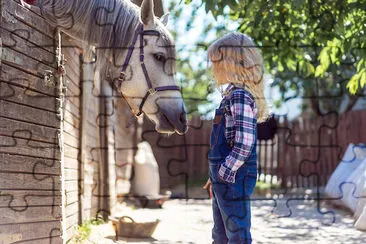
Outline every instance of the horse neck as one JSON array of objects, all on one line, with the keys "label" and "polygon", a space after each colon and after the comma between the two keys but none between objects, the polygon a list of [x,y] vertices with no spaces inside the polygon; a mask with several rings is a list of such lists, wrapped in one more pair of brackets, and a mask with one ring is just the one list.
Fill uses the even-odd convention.
[{"label": "horse neck", "polygon": [[42,11],[43,16],[52,24],[61,28],[67,34],[75,38],[86,42],[91,45],[104,49],[111,49],[115,48],[123,50],[123,47],[128,47],[133,35],[131,35],[139,22],[139,11],[137,6],[127,0],[42,0],[38,0],[38,4]]}]

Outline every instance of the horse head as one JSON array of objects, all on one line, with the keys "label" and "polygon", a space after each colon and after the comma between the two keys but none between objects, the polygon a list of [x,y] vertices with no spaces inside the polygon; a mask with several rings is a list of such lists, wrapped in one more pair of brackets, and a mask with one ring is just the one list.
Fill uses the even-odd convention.
[{"label": "horse head", "polygon": [[119,88],[129,104],[133,112],[137,115],[143,113],[156,124],[155,129],[161,133],[173,133],[184,134],[187,130],[187,121],[185,108],[181,93],[175,81],[175,70],[176,62],[174,42],[171,35],[165,26],[167,23],[167,14],[160,19],[154,16],[153,7],[153,0],[143,0],[141,7],[139,24],[135,31],[132,42],[124,58],[123,66],[118,75],[119,79]]},{"label": "horse head", "polygon": [[105,66],[108,71],[108,75],[112,78],[118,77],[118,88],[127,100],[133,112],[137,115],[144,113],[156,124],[156,131],[163,133],[185,133],[187,129],[187,122],[185,109],[182,97],[175,81],[175,51],[173,39],[166,27],[167,15],[158,20],[153,11],[153,0],[143,0],[141,8],[139,8],[128,0],[77,0],[69,1],[47,0],[38,0],[42,15],[54,26],[60,27],[62,31],[79,40],[87,46],[94,46],[98,54],[98,67]]}]

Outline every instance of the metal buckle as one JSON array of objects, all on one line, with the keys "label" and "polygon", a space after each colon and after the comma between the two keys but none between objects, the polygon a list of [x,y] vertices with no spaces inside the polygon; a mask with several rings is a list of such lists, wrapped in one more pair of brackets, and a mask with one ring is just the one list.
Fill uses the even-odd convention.
[{"label": "metal buckle", "polygon": [[150,88],[150,90],[149,88],[147,92],[151,95],[155,94],[157,91],[155,88]]},{"label": "metal buckle", "polygon": [[126,77],[126,73],[121,71],[120,74],[119,79],[120,81],[124,81]]}]

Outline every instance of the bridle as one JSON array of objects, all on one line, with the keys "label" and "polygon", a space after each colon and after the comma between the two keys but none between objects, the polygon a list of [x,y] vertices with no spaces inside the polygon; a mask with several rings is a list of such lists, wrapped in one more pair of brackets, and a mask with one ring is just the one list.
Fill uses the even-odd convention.
[{"label": "bridle", "polygon": [[160,36],[159,32],[151,30],[143,30],[143,25],[140,23],[136,30],[134,35],[133,40],[130,46],[119,76],[117,85],[119,92],[120,90],[123,96],[123,92],[121,90],[122,82],[124,82],[126,78],[126,70],[130,61],[132,54],[134,50],[137,39],[140,35],[139,41],[140,39],[140,62],[145,78],[146,82],[148,86],[148,89],[141,102],[139,106],[139,112],[134,116],[139,116],[143,113],[142,109],[146,101],[149,96],[161,91],[174,90],[180,91],[180,87],[175,85],[165,86],[153,87],[152,83],[149,77],[144,61],[144,38],[143,40],[144,35],[153,35]]}]

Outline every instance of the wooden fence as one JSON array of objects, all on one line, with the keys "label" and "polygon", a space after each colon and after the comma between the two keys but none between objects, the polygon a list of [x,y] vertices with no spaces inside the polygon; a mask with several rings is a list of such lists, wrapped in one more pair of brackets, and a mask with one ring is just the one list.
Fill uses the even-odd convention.
[{"label": "wooden fence", "polygon": [[[299,118],[293,121],[289,121],[285,118],[279,119],[277,133],[272,140],[258,140],[257,152],[258,160],[259,180],[289,188],[302,187],[324,186],[333,171],[341,160],[344,152],[349,143],[366,143],[366,126],[361,122],[366,121],[366,110],[353,111],[340,115],[335,113],[316,118]],[[187,134],[183,136],[173,135],[168,137],[160,135],[153,131],[153,126],[149,121],[145,121],[143,139],[149,141],[152,146],[160,168],[161,184],[164,189],[187,181],[194,181],[207,177],[207,169],[208,165],[207,156],[209,148],[209,141],[211,126],[211,121],[202,120],[198,117],[194,117],[190,122],[191,126]]]},{"label": "wooden fence", "polygon": [[366,110],[352,111],[341,115],[334,113],[315,118],[302,118],[289,122],[286,119],[279,129],[278,138],[278,152],[276,169],[274,174],[280,180],[282,187],[307,187],[324,186],[332,173],[342,159],[344,153],[350,143],[358,144],[359,143],[366,143],[366,128],[363,124],[366,118]]}]

